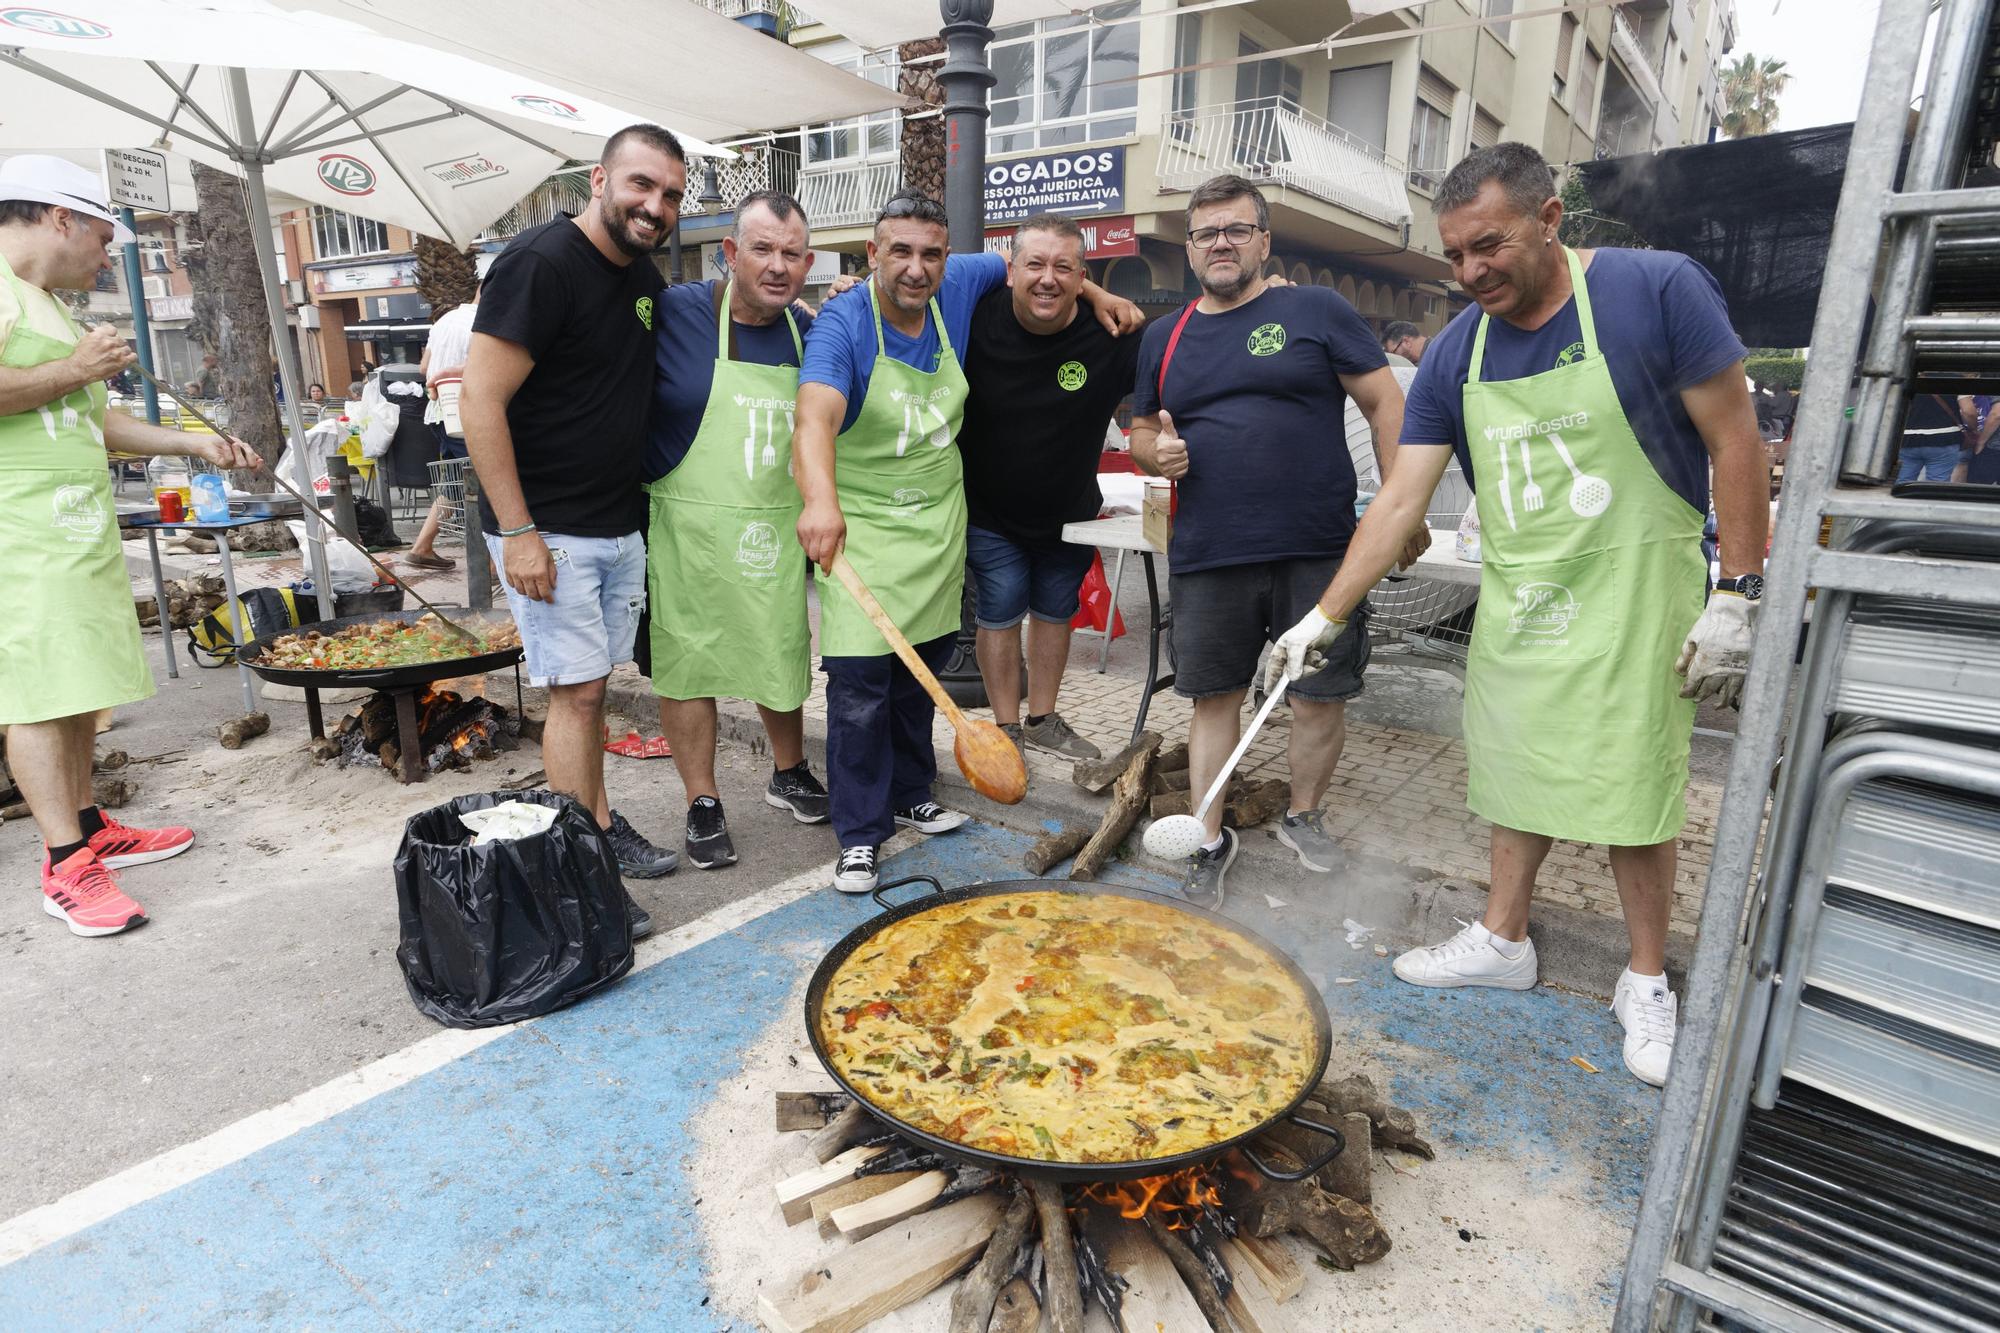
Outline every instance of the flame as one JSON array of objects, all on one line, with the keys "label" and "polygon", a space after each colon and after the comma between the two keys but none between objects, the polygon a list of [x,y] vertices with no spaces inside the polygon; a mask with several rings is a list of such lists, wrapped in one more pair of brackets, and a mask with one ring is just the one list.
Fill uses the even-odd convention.
[{"label": "flame", "polygon": [[1222,1198],[1216,1180],[1210,1171],[1202,1167],[1191,1167],[1171,1174],[1120,1182],[1093,1182],[1082,1190],[1084,1198],[1116,1208],[1125,1219],[1140,1220],[1150,1213],[1166,1214],[1169,1229],[1182,1229],[1192,1222],[1186,1214],[1221,1206]]}]

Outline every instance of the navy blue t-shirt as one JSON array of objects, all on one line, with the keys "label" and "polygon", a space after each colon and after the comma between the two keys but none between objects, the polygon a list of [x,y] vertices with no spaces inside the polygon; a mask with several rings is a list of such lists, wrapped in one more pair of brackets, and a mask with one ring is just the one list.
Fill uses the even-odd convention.
[{"label": "navy blue t-shirt", "polygon": [[[655,308],[655,358],[654,405],[642,480],[650,482],[668,474],[685,458],[697,433],[711,391],[718,344],[714,304],[717,279],[668,287],[658,295]],[[784,317],[760,327],[734,322],[737,360],[768,366],[799,366],[801,358]],[[792,316],[802,339],[813,323],[812,316],[793,310]]]},{"label": "navy blue t-shirt", "polygon": [[[1585,270],[1598,341],[1628,423],[1660,477],[1694,508],[1706,514],[1709,500],[1709,460],[1706,448],[1678,395],[1744,357],[1746,349],[1733,330],[1719,285],[1702,265],[1675,252],[1599,248]],[[1406,400],[1401,444],[1452,444],[1469,484],[1477,486],[1467,445],[1461,389],[1469,377],[1472,348],[1481,313],[1476,305],[1461,312],[1428,346]],[[1482,382],[1513,380],[1545,372],[1581,354],[1581,328],[1573,296],[1552,319],[1532,333],[1495,319],[1488,331]]]},{"label": "navy blue t-shirt", "polygon": [[[877,351],[874,317],[864,283],[828,301],[821,310],[808,345],[800,382],[824,384],[845,394],[847,407],[840,431],[845,432],[858,417],[870,381]],[[981,297],[1006,281],[1007,260],[996,253],[950,256],[936,298],[951,344],[962,361],[968,344],[973,311]],[[899,333],[885,318],[882,324],[883,349],[891,358],[931,374],[941,362],[942,347],[934,321],[927,317],[921,335],[913,340]]]},{"label": "navy blue t-shirt", "polygon": [[1151,415],[1165,407],[1188,448],[1189,471],[1182,479],[1169,559],[1178,572],[1286,559],[1340,557],[1354,531],[1357,481],[1343,430],[1346,396],[1338,377],[1363,374],[1387,366],[1386,355],[1368,325],[1345,299],[1327,288],[1302,286],[1270,289],[1244,305],[1213,316],[1196,311],[1185,325],[1160,391],[1160,365],[1179,314],[1157,318],[1145,330],[1134,393],[1134,415]]}]

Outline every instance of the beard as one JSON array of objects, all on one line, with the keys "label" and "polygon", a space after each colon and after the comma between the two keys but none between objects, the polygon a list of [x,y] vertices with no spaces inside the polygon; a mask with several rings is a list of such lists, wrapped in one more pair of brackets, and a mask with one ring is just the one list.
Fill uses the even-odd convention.
[{"label": "beard", "polygon": [[1213,274],[1212,270],[1201,274],[1200,285],[1208,292],[1226,301],[1242,294],[1255,281],[1256,273],[1244,266],[1239,258],[1232,276],[1225,277]]},{"label": "beard", "polygon": [[649,241],[635,234],[632,230],[636,210],[618,207],[607,198],[603,204],[603,212],[609,235],[618,248],[633,258],[644,258],[655,252],[667,243],[671,228],[663,217],[651,219],[661,224],[657,240]]}]

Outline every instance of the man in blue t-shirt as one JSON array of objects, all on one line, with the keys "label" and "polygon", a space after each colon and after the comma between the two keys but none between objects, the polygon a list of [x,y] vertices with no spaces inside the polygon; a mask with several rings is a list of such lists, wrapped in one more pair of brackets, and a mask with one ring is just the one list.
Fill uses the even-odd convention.
[{"label": "man in blue t-shirt", "polygon": [[687,803],[685,843],[688,860],[700,869],[722,868],[737,861],[715,778],[717,694],[754,701],[769,739],[774,768],[764,800],[806,824],[826,821],[829,799],[803,755],[802,706],[810,683],[810,639],[804,586],[805,562],[791,543],[799,497],[790,477],[792,429],[808,314],[794,307],[813,259],[805,210],[788,194],[759,190],[738,203],[732,234],[722,242],[728,278],[663,289],[656,304],[654,400],[643,477],[651,498],[648,547],[652,683]]},{"label": "man in blue t-shirt", "polygon": [[[873,275],[862,287],[827,304],[814,324],[801,375],[794,457],[803,507],[796,533],[819,570],[820,650],[828,681],[828,766],[832,821],[841,846],[834,887],[846,893],[874,888],[879,847],[901,825],[930,835],[958,828],[967,817],[938,805],[931,793],[937,767],[931,735],[934,705],[838,578],[829,578],[836,555],[847,554],[854,572],[933,672],[944,664],[960,625],[967,509],[955,440],[968,393],[960,361],[977,301],[1006,280],[1007,260],[995,254],[950,255],[944,207],[921,194],[901,194],[886,202],[867,248]],[[1138,324],[1137,307],[1100,293],[1105,317]]]},{"label": "man in blue t-shirt", "polygon": [[[1382,474],[1390,476],[1403,396],[1374,333],[1343,297],[1322,287],[1270,287],[1262,273],[1270,251],[1268,206],[1259,189],[1239,176],[1220,176],[1196,188],[1187,203],[1188,257],[1205,293],[1175,318],[1156,319],[1146,332],[1139,357],[1131,438],[1134,461],[1148,473],[1176,480],[1179,500],[1169,551],[1177,692],[1195,701],[1188,742],[1191,791],[1205,792],[1237,741],[1241,708],[1263,646],[1308,607],[1337,567],[1353,530],[1357,480],[1342,428],[1349,395],[1368,417]],[[1334,662],[1289,687],[1291,803],[1278,835],[1310,870],[1332,871],[1342,858],[1323,826],[1321,805],[1344,742],[1344,701],[1360,694],[1367,653],[1365,634],[1345,639]],[[1209,843],[1190,858],[1184,893],[1200,906],[1217,907],[1238,844],[1217,803],[1206,814]]]},{"label": "man in blue t-shirt", "polygon": [[[1532,988],[1538,975],[1527,919],[1536,874],[1555,838],[1605,844],[1625,912],[1632,954],[1614,992],[1627,1068],[1646,1083],[1662,1084],[1673,1052],[1677,1006],[1663,969],[1695,700],[1740,698],[1768,528],[1769,471],[1742,367],[1743,352],[1714,279],[1688,257],[1661,251],[1570,251],[1555,240],[1562,213],[1549,165],[1528,145],[1507,143],[1474,152],[1451,170],[1432,203],[1456,281],[1476,300],[1432,342],[1410,392],[1397,468],[1368,508],[1340,571],[1309,613],[1281,639],[1273,670],[1298,671],[1343,640],[1344,621],[1392,562],[1410,525],[1418,522],[1454,450],[1478,494],[1483,559],[1481,592],[1467,672],[1464,725],[1470,808],[1492,822],[1491,888],[1485,916],[1443,944],[1402,954],[1393,970],[1413,985]],[[1700,546],[1713,475],[1723,577],[1704,609],[1707,563]]]}]

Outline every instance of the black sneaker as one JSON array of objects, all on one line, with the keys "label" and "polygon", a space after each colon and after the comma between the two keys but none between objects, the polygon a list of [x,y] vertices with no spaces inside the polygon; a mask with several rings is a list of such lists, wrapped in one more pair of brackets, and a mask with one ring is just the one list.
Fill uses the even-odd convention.
[{"label": "black sneaker", "polygon": [[615,809],[612,813],[612,823],[606,834],[612,845],[621,873],[628,877],[644,879],[658,878],[672,873],[678,863],[678,854],[655,846],[628,823]]},{"label": "black sneaker", "polygon": [[622,890],[629,922],[630,937],[635,943],[651,934],[655,926],[650,914],[633,899],[628,891]]},{"label": "black sneaker", "polygon": [[1224,880],[1227,869],[1236,857],[1239,845],[1235,831],[1226,828],[1222,831],[1223,845],[1214,850],[1197,850],[1190,858],[1182,891],[1185,899],[1193,905],[1211,910],[1219,909],[1224,899]]},{"label": "black sneaker", "polygon": [[829,817],[829,797],[825,788],[813,774],[808,764],[803,762],[793,768],[774,772],[765,794],[766,803],[775,808],[789,811],[797,822],[808,824],[824,823]]},{"label": "black sneaker", "polygon": [[699,869],[714,869],[734,864],[737,860],[721,803],[715,797],[703,796],[697,798],[689,809],[686,822],[686,850],[688,861]]},{"label": "black sneaker", "polygon": [[969,816],[961,812],[951,811],[934,801],[928,800],[894,810],[895,823],[928,835],[953,831],[968,822]]},{"label": "black sneaker", "polygon": [[833,884],[840,892],[854,894],[866,893],[875,889],[878,883],[877,864],[878,849],[873,845],[860,845],[842,849],[836,868]]}]

